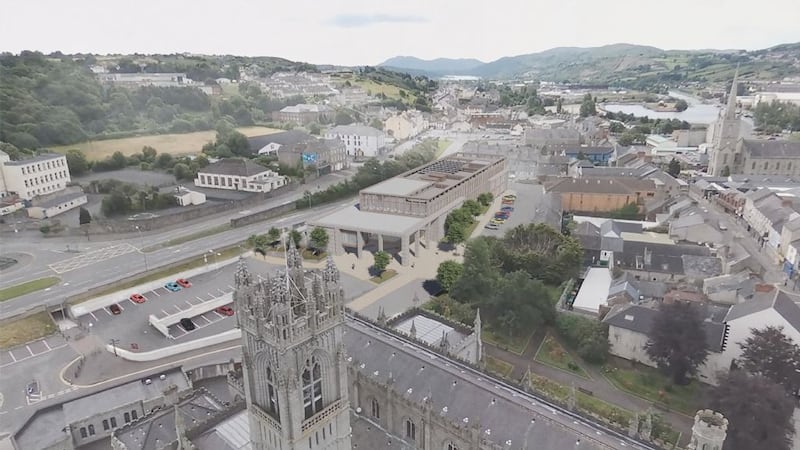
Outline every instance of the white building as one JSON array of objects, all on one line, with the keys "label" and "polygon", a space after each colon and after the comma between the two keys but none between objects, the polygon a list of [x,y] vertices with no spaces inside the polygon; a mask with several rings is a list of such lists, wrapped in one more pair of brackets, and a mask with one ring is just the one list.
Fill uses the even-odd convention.
[{"label": "white building", "polygon": [[269,192],[287,184],[287,178],[248,160],[230,158],[221,160],[207,166],[199,171],[197,177],[194,182],[196,186],[209,188],[253,192]]},{"label": "white building", "polygon": [[384,131],[397,140],[405,140],[417,136],[428,128],[428,124],[423,115],[417,112],[405,112],[389,117],[384,123]]},{"label": "white building", "polygon": [[368,126],[356,125],[348,125],[346,126],[337,126],[326,131],[325,135],[325,139],[339,139],[344,143],[348,155],[356,157],[372,157],[378,155],[379,150],[385,146],[385,134],[381,131]]},{"label": "white building", "polygon": [[28,216],[37,219],[47,219],[71,210],[87,203],[87,197],[85,193],[80,191],[57,196],[53,198],[34,205],[27,209]]},{"label": "white building", "polygon": [[2,175],[0,179],[0,188],[3,197],[8,194],[15,194],[26,200],[30,200],[37,196],[55,193],[64,189],[71,179],[65,156],[60,154],[43,154],[27,159],[12,162],[7,154],[0,151],[0,171]]},{"label": "white building", "polygon": [[206,202],[206,195],[200,192],[189,190],[182,186],[176,188],[174,195],[179,206],[183,206],[198,205],[202,204]]}]

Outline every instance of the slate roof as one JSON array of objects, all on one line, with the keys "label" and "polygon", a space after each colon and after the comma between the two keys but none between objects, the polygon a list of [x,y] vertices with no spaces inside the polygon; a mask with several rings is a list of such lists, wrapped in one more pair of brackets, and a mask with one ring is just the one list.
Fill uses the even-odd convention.
[{"label": "slate roof", "polygon": [[743,148],[750,152],[751,158],[768,159],[791,159],[795,160],[800,159],[800,142],[795,142],[783,140],[768,140],[742,139]]},{"label": "slate roof", "polygon": [[601,155],[610,154],[614,152],[614,147],[588,146],[586,147],[570,147],[565,150],[565,154],[569,155],[582,153],[586,155],[598,154]]},{"label": "slate roof", "polygon": [[637,191],[641,193],[651,191],[655,191],[655,183],[651,180],[640,180],[636,179],[619,177],[595,178],[584,177],[579,179],[571,178],[562,178],[546,184],[546,191],[551,192],[570,193],[568,192],[579,193],[606,194],[635,195]]},{"label": "slate roof", "polygon": [[581,242],[583,249],[588,250],[601,250],[601,241],[600,228],[588,221],[584,221],[577,224],[572,234]]},{"label": "slate roof", "polygon": [[[684,255],[710,256],[710,251],[706,247],[686,245],[673,245],[648,242],[626,241],[623,246],[623,251],[615,254],[615,260],[622,269],[643,270],[676,274],[684,274]],[[644,256],[646,249],[650,254],[650,264],[646,264]],[[641,269],[637,269],[637,259],[639,262]]]},{"label": "slate roof", "polygon": [[199,173],[217,175],[244,176],[253,176],[270,170],[265,167],[248,160],[233,158],[226,158],[208,165],[205,168],[199,169]]},{"label": "slate roof", "polygon": [[[643,334],[648,335],[653,326],[658,314],[658,310],[651,308],[633,304],[626,304],[614,306],[602,321],[609,325]],[[722,340],[725,324],[717,322],[705,321],[701,323],[706,335],[706,342],[710,350],[717,352],[721,351]]]},{"label": "slate roof", "polygon": [[82,191],[77,192],[72,192],[57,196],[43,201],[39,203],[35,203],[33,207],[48,208],[56,206],[75,200],[79,199],[87,195]]},{"label": "slate roof", "polygon": [[255,153],[266,146],[273,143],[278,144],[282,146],[287,145],[292,145],[315,139],[312,135],[300,130],[291,130],[282,132],[265,135],[252,137],[248,138],[251,153]]},{"label": "slate roof", "polygon": [[789,294],[779,289],[775,289],[773,295],[765,297],[757,298],[732,306],[725,318],[725,322],[730,322],[764,310],[772,308],[786,320],[788,324],[797,330],[800,330],[800,307],[795,302],[800,300],[797,296]]}]

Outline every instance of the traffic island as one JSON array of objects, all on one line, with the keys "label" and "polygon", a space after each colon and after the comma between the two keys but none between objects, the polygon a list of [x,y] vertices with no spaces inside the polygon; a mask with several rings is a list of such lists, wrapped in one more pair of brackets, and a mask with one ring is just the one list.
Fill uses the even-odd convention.
[{"label": "traffic island", "polygon": [[5,288],[0,290],[0,302],[6,301],[18,297],[51,287],[61,282],[61,278],[53,276],[54,277],[47,277],[33,280]]}]

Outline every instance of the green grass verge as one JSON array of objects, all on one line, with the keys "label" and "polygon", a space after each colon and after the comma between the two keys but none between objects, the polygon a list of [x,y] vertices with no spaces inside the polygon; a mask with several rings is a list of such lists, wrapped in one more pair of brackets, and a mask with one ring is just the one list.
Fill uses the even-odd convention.
[{"label": "green grass verge", "polygon": [[552,336],[548,334],[543,341],[535,356],[535,360],[545,364],[585,378],[590,379],[588,374],[578,363],[577,359],[573,358],[559,342]]},{"label": "green grass verge", "polygon": [[[122,290],[132,288],[142,284],[160,279],[181,272],[197,268],[213,262],[207,262],[202,255],[183,263],[169,266],[154,272],[124,282],[111,284],[106,288],[99,291],[87,293],[69,300],[69,304],[78,304],[99,296],[106,295]],[[239,246],[236,246],[217,252],[221,254],[217,256],[219,261],[223,261],[240,255],[243,251]]]},{"label": "green grass verge", "polygon": [[314,254],[314,252],[308,249],[303,249],[301,254],[303,259],[305,260],[316,261],[320,261],[324,259],[328,256],[326,252],[321,252],[317,255]]},{"label": "green grass verge", "polygon": [[374,277],[370,278],[370,281],[374,282],[379,284],[388,280],[392,278],[397,275],[396,271],[392,269],[386,269],[381,275]]},{"label": "green grass verge", "polygon": [[512,371],[514,367],[513,365],[505,361],[498,359],[492,357],[487,355],[485,356],[486,368],[488,370],[504,377],[508,377]]},{"label": "green grass verge", "polygon": [[48,313],[43,311],[20,319],[11,320],[0,323],[0,348],[4,349],[9,348],[29,342],[54,333],[57,329],[52,319]]},{"label": "green grass verge", "polygon": [[167,247],[178,245],[195,240],[207,237],[230,230],[232,228],[229,222],[221,225],[183,236],[158,244],[142,249],[143,253],[148,253]]},{"label": "green grass verge", "polygon": [[451,143],[451,141],[446,139],[438,139],[437,145],[437,149],[435,155],[436,158],[438,159],[449,146]]},{"label": "green grass verge", "polygon": [[506,335],[502,333],[498,333],[492,330],[485,328],[483,328],[481,337],[483,341],[507,351],[509,351],[518,355],[522,355],[525,351],[532,335],[533,331],[528,334],[522,336],[512,337]]},{"label": "green grass verge", "polygon": [[606,378],[617,388],[669,408],[691,416],[702,406],[700,402],[703,396],[701,383],[693,381],[688,385],[682,386],[674,385],[670,379],[655,369],[638,364],[634,367],[626,367],[612,362],[603,367],[603,372]]},{"label": "green grass verge", "polygon": [[0,291],[0,302],[8,300],[34,292],[51,287],[59,283],[62,280],[58,277],[52,276],[54,277],[47,277],[33,280],[5,288]]}]

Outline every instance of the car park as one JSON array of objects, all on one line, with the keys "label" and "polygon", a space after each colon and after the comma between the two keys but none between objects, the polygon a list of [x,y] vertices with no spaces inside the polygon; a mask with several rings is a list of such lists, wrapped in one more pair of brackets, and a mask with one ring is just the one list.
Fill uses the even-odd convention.
[{"label": "car park", "polygon": [[113,315],[117,315],[121,314],[122,310],[120,306],[117,304],[113,304],[109,306],[109,310]]},{"label": "car park", "polygon": [[164,287],[168,290],[174,292],[180,291],[181,290],[181,286],[178,284],[174,282],[168,282]]},{"label": "car park", "polygon": [[145,297],[140,294],[137,293],[133,293],[129,298],[132,302],[139,304],[143,303],[146,301]]},{"label": "car park", "polygon": [[510,213],[514,211],[514,208],[511,206],[503,206],[502,208],[501,206],[501,211]]},{"label": "car park", "polygon": [[216,309],[216,312],[222,315],[227,316],[233,316],[234,314],[234,310],[229,306],[221,306]]},{"label": "car park", "polygon": [[196,326],[190,318],[182,318],[179,323],[182,328],[187,331],[191,331],[196,329]]},{"label": "car park", "polygon": [[486,229],[493,230],[497,230],[499,229],[499,225],[495,223],[489,222],[485,227]]},{"label": "car park", "polygon": [[187,280],[182,278],[175,280],[177,281],[175,282],[183,288],[189,288],[191,287],[191,283]]}]

